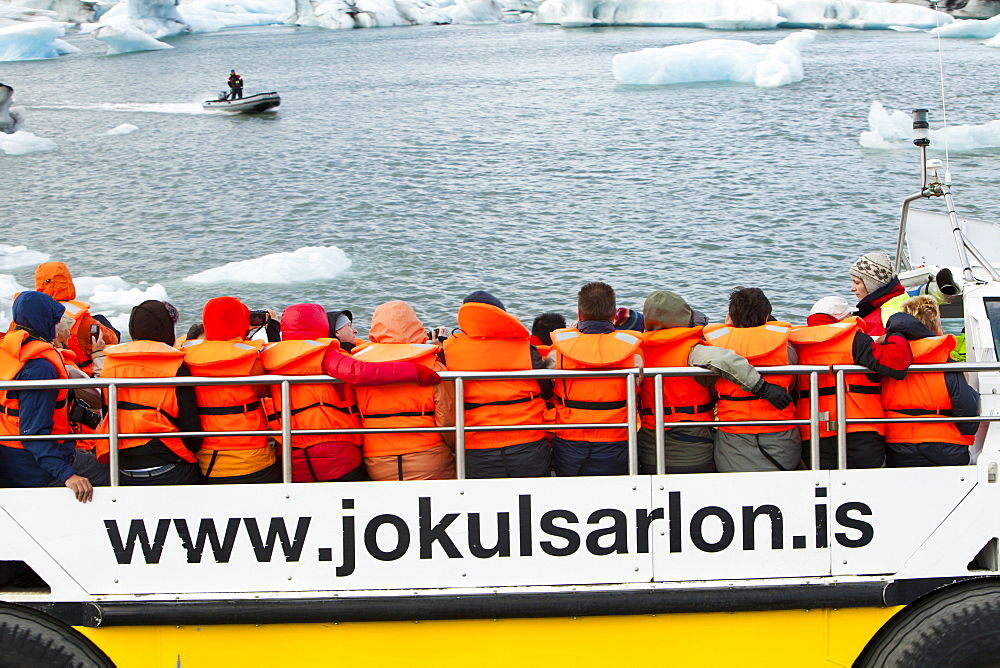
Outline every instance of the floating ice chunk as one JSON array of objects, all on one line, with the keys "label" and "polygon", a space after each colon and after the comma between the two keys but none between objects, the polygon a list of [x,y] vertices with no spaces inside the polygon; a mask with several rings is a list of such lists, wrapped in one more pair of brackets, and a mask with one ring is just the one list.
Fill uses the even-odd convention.
[{"label": "floating ice chunk", "polygon": [[58,17],[55,12],[22,6],[0,5],[0,28],[21,24],[25,22],[38,21],[49,22],[56,21]]},{"label": "floating ice chunk", "polygon": [[12,275],[4,274],[0,274],[0,326],[5,332],[9,325],[11,318],[11,307],[13,296],[19,292],[29,289],[20,285]]},{"label": "floating ice chunk", "polygon": [[459,0],[446,8],[453,24],[487,24],[498,23],[503,20],[503,11],[497,0]]},{"label": "floating ice chunk", "polygon": [[138,130],[138,127],[128,123],[124,123],[119,125],[103,134],[112,136],[116,135],[122,135],[129,134]]},{"label": "floating ice chunk", "polygon": [[77,0],[12,0],[17,4],[36,10],[41,10],[53,13],[57,20],[79,24],[94,20],[96,2]]},{"label": "floating ice chunk", "polygon": [[930,31],[946,38],[972,38],[985,39],[992,38],[1000,34],[1000,15],[984,20],[978,20],[972,19],[958,20]]},{"label": "floating ice chunk", "polygon": [[759,45],[744,41],[716,39],[615,55],[612,61],[613,74],[619,83],[655,85],[711,81],[732,81],[755,84],[760,87],[775,87],[802,80],[801,49],[814,41],[815,33],[809,29],[789,35],[773,45]]},{"label": "floating ice chunk", "polygon": [[995,48],[1000,48],[1000,33],[998,35],[984,42],[984,45]]},{"label": "floating ice chunk", "polygon": [[112,26],[135,29],[157,38],[190,33],[191,29],[181,16],[175,0],[126,0],[115,5],[103,15],[100,22],[102,26]]},{"label": "floating ice chunk", "polygon": [[60,39],[65,34],[65,23],[51,21],[36,21],[0,28],[0,62],[55,58],[61,55],[78,52],[79,49]]},{"label": "floating ice chunk", "polygon": [[234,262],[204,271],[184,279],[189,282],[200,283],[236,283],[279,284],[322,281],[331,279],[347,270],[351,265],[351,261],[342,250],[335,246],[302,247],[293,252],[280,252],[253,259]]},{"label": "floating ice chunk", "polygon": [[143,51],[169,49],[175,48],[171,45],[164,43],[137,29],[120,25],[102,25],[91,33],[94,38],[106,44],[108,48],[107,55],[111,55]]},{"label": "floating ice chunk", "polygon": [[[50,258],[49,254],[37,251],[28,250],[25,246],[8,246],[0,244],[0,270],[8,270],[21,267],[34,266],[41,263],[47,262]],[[0,290],[0,301],[3,297],[3,294]]]},{"label": "floating ice chunk", "polygon": [[55,150],[57,146],[53,141],[39,137],[28,131],[18,131],[11,134],[6,134],[0,133],[0,151],[8,155],[22,155],[32,153],[46,152]]},{"label": "floating ice chunk", "polygon": [[779,14],[785,19],[780,27],[836,29],[897,29],[901,26],[922,29],[930,29],[954,21],[952,16],[931,9],[927,7],[904,3],[878,2],[867,0],[773,0]]},{"label": "floating ice chunk", "polygon": [[180,14],[192,33],[202,33],[213,32],[226,28],[283,23],[283,14],[289,13],[261,13],[248,10],[240,5],[231,3],[210,1],[204,2],[198,1],[191,4],[178,6],[178,10]]},{"label": "floating ice chunk", "polygon": [[767,0],[545,0],[538,8],[534,19],[536,23],[549,24],[560,24],[567,28],[595,25],[659,25],[737,30],[770,29],[777,27],[783,21],[774,3]]},{"label": "floating ice chunk", "polygon": [[[895,110],[889,113],[880,102],[874,101],[869,112],[869,130],[862,132],[859,141],[862,147],[873,149],[891,149],[910,148],[912,144],[912,117],[903,111]],[[962,125],[930,130],[929,137],[931,144],[930,148],[942,150],[947,146],[950,151],[979,150],[985,148],[1000,148],[1000,120],[995,120],[981,125]]]},{"label": "floating ice chunk", "polygon": [[161,284],[154,284],[145,289],[133,287],[121,277],[113,276],[109,277],[87,277],[73,278],[77,291],[77,299],[90,304],[91,313],[99,313],[108,317],[118,330],[123,332],[127,331],[128,317],[133,307],[148,300],[168,301],[167,292]]}]

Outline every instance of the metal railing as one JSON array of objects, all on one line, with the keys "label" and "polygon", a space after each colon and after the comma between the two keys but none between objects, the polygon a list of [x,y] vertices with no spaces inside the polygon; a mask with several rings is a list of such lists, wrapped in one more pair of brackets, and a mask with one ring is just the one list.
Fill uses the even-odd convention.
[{"label": "metal railing", "polygon": [[[809,375],[809,419],[734,421],[666,422],[664,418],[663,378],[676,377],[718,377],[714,372],[693,367],[605,370],[599,371],[538,370],[481,372],[440,372],[443,381],[455,383],[455,426],[363,429],[291,429],[291,385],[341,383],[330,376],[283,376],[139,378],[107,378],[0,382],[0,390],[18,390],[100,388],[107,390],[107,433],[80,433],[3,437],[6,441],[70,440],[108,440],[111,487],[119,484],[119,442],[121,438],[150,439],[164,437],[165,433],[120,433],[118,429],[118,390],[122,387],[267,385],[279,387],[281,400],[281,429],[255,430],[168,432],[171,437],[240,436],[281,436],[282,481],[291,483],[291,442],[294,435],[325,435],[369,433],[455,433],[456,478],[465,479],[465,437],[468,432],[525,431],[532,430],[627,429],[628,475],[638,475],[638,416],[637,384],[644,379],[654,382],[654,408],[657,475],[665,472],[664,452],[665,428],[745,426],[810,426],[810,468],[818,471],[820,464],[819,378],[834,375],[837,415],[836,426],[838,469],[845,469],[847,427],[854,424],[948,422],[1000,422],[1000,416],[879,418],[846,418],[846,375],[872,373],[870,369],[853,365],[791,365],[757,368],[762,375]],[[496,425],[468,426],[465,419],[464,394],[466,382],[492,380],[553,380],[565,378],[615,378],[632,379],[626,384],[627,404],[627,421],[612,423]],[[1000,363],[950,363],[946,364],[910,366],[909,373],[944,372],[1000,372]]]}]

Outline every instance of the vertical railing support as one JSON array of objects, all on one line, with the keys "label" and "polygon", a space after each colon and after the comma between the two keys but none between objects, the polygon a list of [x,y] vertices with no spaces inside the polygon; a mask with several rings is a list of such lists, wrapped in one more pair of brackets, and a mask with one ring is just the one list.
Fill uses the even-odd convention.
[{"label": "vertical railing support", "polygon": [[[109,470],[110,486],[115,487],[119,486],[119,475],[118,422],[117,407],[118,409],[117,385],[111,384],[108,388],[108,424],[109,446]],[[74,448],[78,442],[74,441]]]},{"label": "vertical railing support", "polygon": [[466,461],[465,442],[464,380],[461,376],[455,379],[455,404],[456,408],[455,425],[456,478],[459,480],[465,480],[465,465]]},{"label": "vertical railing support", "polygon": [[657,374],[654,378],[655,402],[655,425],[656,471],[657,475],[665,475],[665,440],[664,407],[663,374]]},{"label": "vertical railing support", "polygon": [[292,434],[290,398],[290,385],[288,381],[282,381],[280,388],[281,404],[281,420],[282,442],[281,456],[282,462],[282,482],[287,484],[292,482]]},{"label": "vertical railing support", "polygon": [[847,435],[846,412],[846,398],[845,393],[846,389],[845,376],[844,371],[838,371],[836,378],[836,399],[837,421],[837,465],[838,469],[843,470],[847,468]]},{"label": "vertical railing support", "polygon": [[820,469],[820,431],[819,408],[819,393],[818,372],[810,372],[809,377],[810,399],[809,398],[810,430],[810,468],[815,471]]},{"label": "vertical railing support", "polygon": [[637,376],[633,375],[626,376],[627,384],[627,407],[628,413],[627,417],[628,429],[628,469],[629,475],[634,476],[638,474],[637,424],[637,399],[636,384]]}]

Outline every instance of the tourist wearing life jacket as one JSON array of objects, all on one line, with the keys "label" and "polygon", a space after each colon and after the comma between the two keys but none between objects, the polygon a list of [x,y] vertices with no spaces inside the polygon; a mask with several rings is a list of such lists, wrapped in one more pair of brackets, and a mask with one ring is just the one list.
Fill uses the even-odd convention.
[{"label": "tourist wearing life jacket", "polygon": [[[175,432],[198,432],[202,430],[195,390],[192,386],[152,386],[148,387],[119,387],[117,394],[117,426],[119,433],[159,433],[163,436],[151,438],[119,438],[119,482],[124,486],[201,484],[204,480],[196,456],[202,445],[202,438],[169,436]],[[132,309],[129,322],[129,332],[132,342],[107,347],[102,378],[153,378],[186,377],[192,375],[184,362],[184,353],[173,346],[178,313],[174,307],[166,302],[148,300]],[[109,440],[100,440],[97,444],[97,457],[105,463],[109,458]],[[104,418],[100,432],[108,433],[108,417]]]},{"label": "tourist wearing life jacket", "polygon": [[543,313],[535,318],[532,325],[530,344],[536,348],[542,359],[545,359],[551,351],[552,342],[551,333],[558,329],[564,329],[567,325],[565,317],[557,313]]},{"label": "tourist wearing life jacket", "polygon": [[351,311],[346,309],[337,311],[329,311],[325,312],[328,320],[329,330],[328,337],[337,340],[338,344],[345,352],[350,353],[353,349],[359,343],[357,339],[358,332],[353,323],[353,315]]},{"label": "tourist wearing life jacket", "polygon": [[[586,378],[582,379],[558,379],[553,382],[556,405],[556,428],[553,443],[554,468],[557,476],[620,475],[628,473],[628,431],[624,428],[608,428],[564,429],[561,425],[611,423],[623,423],[628,421],[628,378]],[[616,311],[615,292],[609,284],[595,282],[584,285],[578,293],[578,322],[575,328],[557,330],[552,333],[553,350],[547,361],[552,368],[581,370],[628,369],[643,366],[639,348],[642,333],[616,329],[612,321]]]},{"label": "tourist wearing life jacket", "polygon": [[76,300],[77,292],[71,275],[66,265],[61,262],[46,262],[37,266],[35,274],[35,290],[50,295],[65,306],[64,316],[70,324],[70,335],[66,342],[66,347],[76,355],[76,364],[89,375],[99,375],[103,346],[116,344],[119,340],[118,333],[104,322],[100,321],[89,312],[90,304]]},{"label": "tourist wearing life jacket", "polygon": [[[790,324],[771,320],[772,305],[760,289],[738,287],[731,293],[726,325],[708,325],[703,332],[708,344],[732,350],[745,358],[756,367],[781,366],[795,363],[795,354],[789,343]],[[718,427],[715,436],[715,462],[718,472],[794,470],[801,462],[801,437],[798,427],[741,425]],[[795,418],[795,408],[787,391],[794,387],[795,377],[788,375],[769,375],[765,378],[783,391],[763,399],[725,378],[716,382],[717,402],[717,417],[719,421],[769,420],[790,420]]]},{"label": "tourist wearing life jacket", "polygon": [[[787,402],[785,390],[764,380],[756,369],[743,357],[728,349],[706,345],[703,336],[703,326],[694,326],[694,312],[682,297],[670,291],[655,291],[646,298],[644,306],[645,331],[641,348],[644,366],[648,369],[654,368],[695,366],[708,369],[755,396]],[[718,378],[713,376],[663,377],[664,441],[664,461],[666,474],[715,472],[713,430],[707,426],[689,426],[689,423],[708,422],[714,419],[715,398],[712,392]],[[655,383],[651,373],[647,373],[640,388],[640,410],[642,427],[638,435],[640,473],[656,474]]]},{"label": "tourist wearing life jacket", "polygon": [[242,77],[233,70],[232,69],[227,80],[227,84],[230,89],[230,92],[226,99],[233,100],[242,99],[243,95],[243,89],[244,83]]},{"label": "tourist wearing life jacket", "polygon": [[875,338],[885,333],[885,326],[890,316],[900,311],[900,305],[909,298],[894,271],[893,263],[888,254],[881,252],[872,252],[864,255],[851,265],[850,274],[852,283],[851,290],[858,299],[856,315],[864,319],[866,332]]},{"label": "tourist wearing life jacket", "polygon": [[[367,473],[372,480],[405,480],[450,479],[455,477],[454,454],[452,449],[453,433],[422,432],[418,433],[363,434],[363,451]],[[454,390],[452,385],[444,383],[431,387],[412,382],[402,382],[376,387],[354,386],[363,428],[430,428],[454,425]],[[445,369],[438,357],[440,345],[428,341],[426,330],[411,307],[403,301],[391,301],[378,306],[373,313],[369,343],[360,345],[353,350],[354,359],[371,362],[412,362],[427,369],[424,373]]]},{"label": "tourist wearing life jacket", "polygon": [[[290,387],[291,429],[360,429],[360,421],[354,390],[351,384],[370,385],[420,381],[417,365],[407,362],[366,363],[352,358],[339,347],[340,341],[329,337],[329,321],[323,307],[317,304],[298,304],[287,307],[281,317],[282,341],[268,345],[261,351],[261,361],[269,373],[280,375],[321,375],[327,367],[348,382],[301,385],[293,383]],[[292,481],[297,482],[346,481],[365,479],[360,434],[292,435]],[[275,384],[271,388],[272,414],[267,417],[272,429],[281,429],[281,387]]]},{"label": "tourist wearing life jacket", "polygon": [[[244,339],[250,328],[249,309],[237,299],[228,296],[210,299],[204,307],[202,320],[205,328],[205,338],[184,342],[185,363],[193,376],[218,377],[237,377],[261,375],[265,372],[258,355],[263,342]],[[195,454],[208,484],[280,482],[282,478],[280,465],[267,436],[235,436],[204,436],[201,449]],[[266,414],[261,399],[271,395],[267,385],[215,385],[195,387],[203,430],[207,432],[218,431],[264,431],[268,429]]]},{"label": "tourist wearing life jacket", "polygon": [[[979,393],[970,386],[962,372],[919,373],[912,369],[903,380],[883,379],[882,384],[883,404],[888,418],[923,417],[970,417],[980,415]],[[938,423],[886,423],[887,467],[967,465],[971,462],[969,448],[974,442],[979,422],[942,422]],[[914,364],[946,364],[955,344],[954,336],[943,333],[938,305],[934,298],[924,295],[907,300],[901,305],[902,313],[913,315],[917,322],[911,320],[902,326],[892,323],[909,341]],[[895,314],[891,320],[902,317]]]},{"label": "tourist wearing life jacket", "polygon": [[[22,441],[14,440],[0,440],[0,487],[32,487],[65,486],[72,490],[78,501],[87,502],[92,499],[94,485],[108,485],[107,467],[101,465],[91,453],[76,448],[72,440],[61,440],[49,440]],[[68,378],[61,357],[51,343],[55,336],[55,328],[63,314],[64,307],[48,295],[34,291],[24,291],[14,300],[12,329],[0,340],[0,381],[48,381]],[[39,389],[0,391],[0,437],[58,434],[70,434],[67,406],[68,390]]]},{"label": "tourist wearing life jacket", "polygon": [[[871,369],[875,374],[849,374],[845,376],[846,390],[845,395],[846,419],[885,418],[881,398],[881,376],[901,380],[912,361],[909,343],[895,328],[913,317],[896,315],[890,318],[888,332],[876,341],[865,332],[866,323],[860,318],[852,315],[847,300],[832,296],[820,299],[811,308],[806,327],[794,327],[789,338],[797,353],[799,365],[860,365]],[[848,468],[880,468],[885,462],[884,423],[847,424],[846,457]],[[819,375],[820,469],[834,469],[838,467],[836,426],[837,422],[836,378],[833,373]],[[810,419],[810,383],[808,374],[798,377],[799,396],[796,409],[797,419]],[[804,461],[810,462],[810,426],[801,426]]]},{"label": "tourist wearing life jacket", "polygon": [[[443,343],[446,367],[451,371],[513,371],[537,368],[533,363],[529,332],[514,316],[508,313],[500,300],[485,291],[476,291],[466,297],[458,312],[459,331]],[[544,429],[523,431],[466,431],[465,436],[466,478],[498,478],[547,476],[551,474],[551,453]],[[539,425],[544,423],[545,403],[537,380],[500,380],[466,381],[464,385],[464,417],[466,426],[503,425]]]}]

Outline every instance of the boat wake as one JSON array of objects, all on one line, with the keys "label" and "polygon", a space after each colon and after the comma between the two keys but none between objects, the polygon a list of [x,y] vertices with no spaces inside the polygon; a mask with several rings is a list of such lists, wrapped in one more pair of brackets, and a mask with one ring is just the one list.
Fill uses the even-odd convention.
[{"label": "boat wake", "polygon": [[31,109],[56,110],[83,110],[121,112],[132,112],[170,114],[204,114],[212,112],[204,110],[197,101],[188,103],[111,103],[43,105],[26,105]]}]

